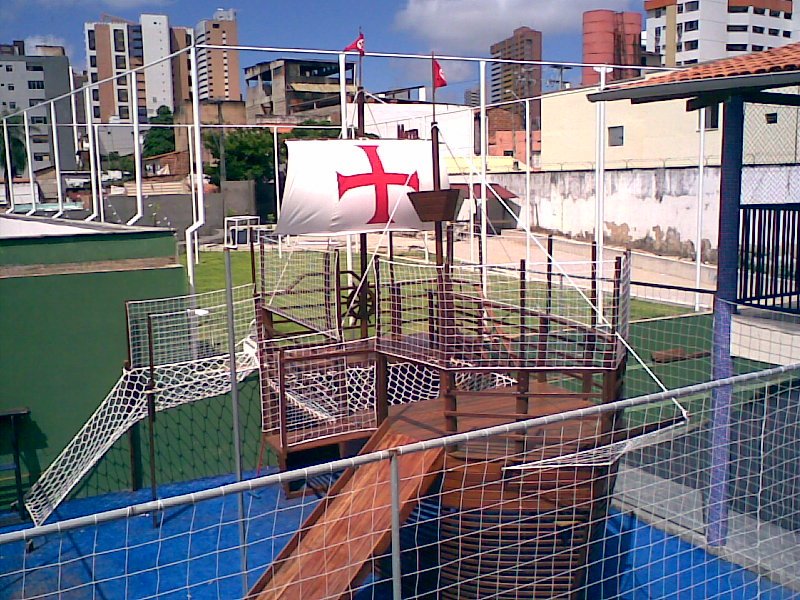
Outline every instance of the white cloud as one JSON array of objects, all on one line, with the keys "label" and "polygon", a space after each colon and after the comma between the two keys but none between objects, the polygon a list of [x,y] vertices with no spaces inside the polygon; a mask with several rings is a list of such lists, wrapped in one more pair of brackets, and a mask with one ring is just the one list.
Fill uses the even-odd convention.
[{"label": "white cloud", "polygon": [[[452,53],[466,52],[486,55],[492,43],[509,37],[516,27],[527,26],[542,31],[545,36],[580,32],[582,25],[582,12],[598,8],[597,0],[498,0],[407,0],[405,5],[395,16],[395,26],[429,44],[432,49],[439,52]],[[634,0],[603,0],[603,8],[617,10],[638,9],[642,3]]]},{"label": "white cloud", "polygon": [[26,54],[29,55],[35,56],[42,54],[37,50],[37,46],[61,46],[65,48],[65,51],[68,56],[72,53],[72,48],[64,38],[51,35],[32,35],[24,39]]}]

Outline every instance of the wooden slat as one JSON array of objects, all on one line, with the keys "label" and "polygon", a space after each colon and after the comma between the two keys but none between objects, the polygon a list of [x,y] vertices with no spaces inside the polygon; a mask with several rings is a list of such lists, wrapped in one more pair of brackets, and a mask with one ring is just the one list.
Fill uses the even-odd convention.
[{"label": "wooden slat", "polygon": [[[388,543],[391,529],[390,465],[388,460],[363,465],[350,474],[342,488],[324,501],[324,510],[312,515],[303,525],[290,555],[280,558],[250,592],[250,597],[260,600],[284,598],[291,599],[333,598],[346,596],[361,573],[366,562],[373,556],[383,552]],[[419,497],[424,494],[433,482],[442,463],[443,449],[439,448],[399,457],[401,519],[407,517]],[[410,443],[414,440],[406,436],[388,433],[374,449],[386,449]]]}]

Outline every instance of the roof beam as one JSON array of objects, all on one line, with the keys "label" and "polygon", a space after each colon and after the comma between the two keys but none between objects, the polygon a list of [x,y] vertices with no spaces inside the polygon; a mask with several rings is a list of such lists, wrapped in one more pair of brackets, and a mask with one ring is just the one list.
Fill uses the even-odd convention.
[{"label": "roof beam", "polygon": [[800,95],[769,92],[752,92],[743,94],[743,98],[746,102],[760,104],[768,104],[786,106],[800,107]]},{"label": "roof beam", "polygon": [[717,94],[712,94],[704,95],[689,99],[686,103],[686,111],[689,112],[717,105],[726,101],[731,97],[731,93],[719,93]]}]

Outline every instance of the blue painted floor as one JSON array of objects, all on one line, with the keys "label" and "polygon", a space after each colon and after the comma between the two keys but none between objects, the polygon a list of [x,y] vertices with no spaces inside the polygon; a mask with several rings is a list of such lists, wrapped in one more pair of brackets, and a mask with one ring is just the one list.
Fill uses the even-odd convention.
[{"label": "blue painted floor", "polygon": [[[152,516],[147,515],[38,539],[33,550],[26,554],[22,543],[0,546],[0,600],[23,598],[95,599],[106,600],[155,598],[164,599],[226,599],[242,597],[245,583],[241,574],[237,499],[226,497],[158,514],[160,527],[154,529]],[[800,599],[800,595],[651,527],[627,514],[613,512],[608,519],[606,544],[597,549],[590,579],[598,583],[589,586],[588,599],[642,600],[646,599],[695,600],[781,600]],[[248,526],[248,587],[255,582],[317,503],[313,498],[286,500],[279,487],[271,487],[243,497]],[[66,502],[56,515],[57,521],[148,501],[148,489],[133,493],[118,493]],[[158,495],[166,497],[218,486],[234,480],[229,476],[161,486]],[[365,584],[358,598],[389,598],[389,588]]]}]

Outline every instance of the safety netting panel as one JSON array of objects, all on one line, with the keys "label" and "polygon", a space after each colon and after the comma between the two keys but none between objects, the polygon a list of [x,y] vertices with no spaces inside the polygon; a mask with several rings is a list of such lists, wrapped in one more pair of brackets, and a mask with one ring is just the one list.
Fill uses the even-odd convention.
[{"label": "safety netting panel", "polygon": [[533,264],[515,269],[504,266],[443,266],[382,260],[378,266],[378,306],[377,329],[378,349],[394,356],[414,360],[431,366],[464,369],[610,369],[618,365],[625,352],[623,340],[628,330],[628,304],[630,269],[627,256],[604,264],[606,277],[600,279],[596,262],[573,263],[568,274],[554,272],[552,263]]},{"label": "safety netting panel", "polygon": [[300,249],[282,250],[265,244],[263,235],[259,241],[257,279],[261,306],[277,317],[289,321],[289,329],[294,324],[318,332],[326,333],[334,339],[341,339],[339,320],[340,298],[338,251],[323,249]]}]

